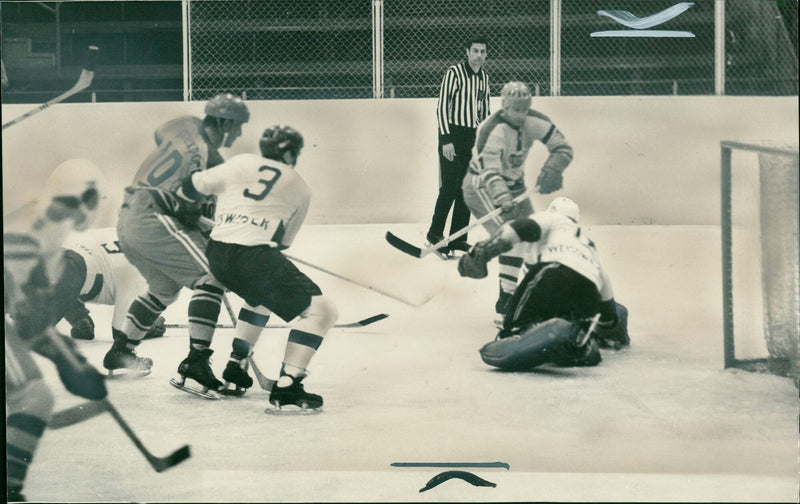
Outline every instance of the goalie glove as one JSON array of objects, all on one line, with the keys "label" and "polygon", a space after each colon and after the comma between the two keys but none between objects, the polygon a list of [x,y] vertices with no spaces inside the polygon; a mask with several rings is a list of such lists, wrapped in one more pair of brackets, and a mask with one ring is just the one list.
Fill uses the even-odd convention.
[{"label": "goalie glove", "polygon": [[514,246],[511,242],[502,238],[499,232],[496,235],[489,239],[478,243],[471,248],[468,253],[463,255],[459,260],[458,269],[460,276],[479,279],[484,278],[488,275],[487,265],[488,261],[504,252],[509,250]]},{"label": "goalie glove", "polygon": [[613,320],[605,321],[601,320],[597,323],[593,332],[594,339],[601,348],[617,350],[630,345],[630,340],[627,329],[628,312],[626,307],[616,302],[616,316]]},{"label": "goalie glove", "polygon": [[544,165],[537,179],[536,185],[539,187],[539,192],[542,194],[549,194],[563,188],[563,175],[558,169]]}]

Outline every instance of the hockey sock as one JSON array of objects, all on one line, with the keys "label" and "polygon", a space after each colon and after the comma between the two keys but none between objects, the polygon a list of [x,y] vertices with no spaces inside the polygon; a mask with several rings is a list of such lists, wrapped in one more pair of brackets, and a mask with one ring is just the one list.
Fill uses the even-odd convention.
[{"label": "hockey sock", "polygon": [[139,296],[133,301],[130,307],[125,321],[123,324],[122,331],[127,337],[130,342],[132,340],[138,343],[152,326],[157,318],[166,309],[166,305],[153,295],[149,293]]},{"label": "hockey sock", "polygon": [[232,350],[231,357],[237,360],[241,360],[246,358],[250,355],[252,346],[250,343],[237,337],[233,339],[232,346]]},{"label": "hockey sock", "polygon": [[245,304],[240,310],[237,319],[236,338],[243,340],[251,345],[255,345],[259,338],[263,328],[267,326],[271,313],[269,310],[262,306],[254,307]]},{"label": "hockey sock", "polygon": [[10,395],[7,399],[6,443],[7,449],[7,497],[15,497],[19,495],[23,487],[28,469],[51,414],[54,402],[52,394],[41,379],[30,381],[20,390]]},{"label": "hockey sock", "polygon": [[303,370],[305,369],[324,339],[320,336],[295,329],[292,329],[289,334],[283,361],[284,368],[288,367]]},{"label": "hockey sock", "polygon": [[189,332],[193,340],[201,340],[205,342],[205,346],[210,346],[221,308],[222,298],[224,293],[223,289],[211,284],[201,284],[196,287],[191,298],[188,308],[188,312]]}]

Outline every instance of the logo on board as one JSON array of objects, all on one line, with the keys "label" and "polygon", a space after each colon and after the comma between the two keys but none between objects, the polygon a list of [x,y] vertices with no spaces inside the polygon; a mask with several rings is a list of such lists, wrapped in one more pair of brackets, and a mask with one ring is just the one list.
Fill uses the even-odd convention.
[{"label": "logo on board", "polygon": [[622,30],[599,31],[591,33],[591,37],[678,37],[689,38],[694,37],[694,33],[687,31],[663,30],[656,30],[650,29],[677,17],[693,6],[695,2],[682,2],[655,14],[640,18],[628,11],[620,10],[598,10],[597,15],[608,17],[630,29]]}]

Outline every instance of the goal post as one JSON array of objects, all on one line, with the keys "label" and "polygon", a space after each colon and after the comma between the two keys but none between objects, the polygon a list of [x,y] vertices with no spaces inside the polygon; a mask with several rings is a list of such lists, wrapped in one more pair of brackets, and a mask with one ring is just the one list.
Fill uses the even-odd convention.
[{"label": "goal post", "polygon": [[721,218],[724,361],[725,367],[797,377],[800,360],[798,356],[798,336],[800,332],[800,266],[798,222],[798,146],[781,146],[768,143],[751,143],[732,141],[721,141]]}]

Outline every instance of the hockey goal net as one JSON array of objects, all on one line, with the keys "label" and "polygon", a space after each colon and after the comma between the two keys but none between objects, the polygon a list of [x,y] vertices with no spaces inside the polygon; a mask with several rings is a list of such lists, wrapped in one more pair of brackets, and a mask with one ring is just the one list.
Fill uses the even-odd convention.
[{"label": "hockey goal net", "polygon": [[721,145],[721,224],[723,280],[724,354],[725,367],[797,377],[800,360],[798,356],[798,342],[800,331],[800,268],[798,221],[798,147],[791,146],[723,141]]}]

